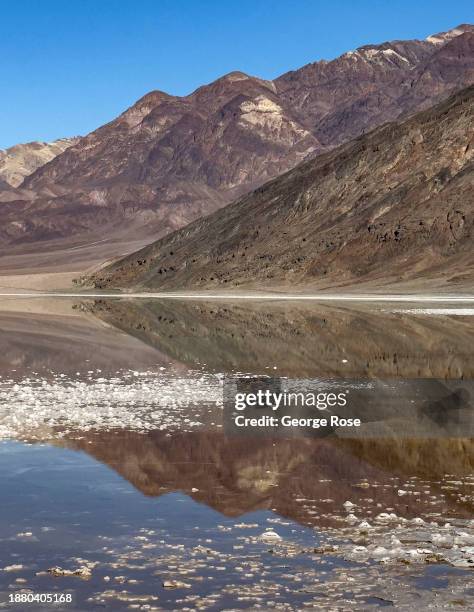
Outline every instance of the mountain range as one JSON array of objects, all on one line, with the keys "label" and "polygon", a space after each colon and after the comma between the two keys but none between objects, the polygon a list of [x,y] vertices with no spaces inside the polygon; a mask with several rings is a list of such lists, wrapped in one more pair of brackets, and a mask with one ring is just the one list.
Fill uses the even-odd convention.
[{"label": "mountain range", "polygon": [[[87,266],[129,252],[215,211],[257,189],[275,177],[316,158],[367,133],[390,120],[398,122],[441,101],[474,81],[474,27],[466,24],[423,40],[397,41],[361,47],[330,61],[318,61],[269,81],[234,71],[182,98],[157,91],[150,92],[117,118],[77,141],[47,163],[37,168],[14,189],[0,183],[0,250],[5,267],[12,270],[25,265],[24,253],[30,254],[28,262],[57,271],[65,265],[81,271]],[[16,265],[14,255],[20,255],[21,263]],[[75,250],[71,264],[70,248]]]},{"label": "mountain range", "polygon": [[367,280],[380,285],[420,279],[443,286],[454,286],[474,282],[473,216],[474,158],[474,85],[432,108],[421,112],[404,121],[386,124],[369,133],[300,165],[226,207],[171,234],[98,272],[92,279],[98,288],[139,287],[145,289],[268,287],[292,288],[353,285]]}]

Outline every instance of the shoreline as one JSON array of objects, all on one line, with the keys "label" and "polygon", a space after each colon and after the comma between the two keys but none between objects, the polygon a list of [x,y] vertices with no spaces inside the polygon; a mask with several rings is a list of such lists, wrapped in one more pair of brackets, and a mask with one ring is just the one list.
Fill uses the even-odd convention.
[{"label": "shoreline", "polygon": [[65,292],[19,291],[17,292],[0,292],[0,298],[65,298],[148,299],[173,299],[196,300],[246,300],[305,301],[382,302],[422,303],[474,303],[474,295],[410,294],[373,294],[366,293],[362,294],[340,293],[303,294],[285,293],[218,293],[188,292],[184,293],[176,292],[135,292],[131,293]]}]

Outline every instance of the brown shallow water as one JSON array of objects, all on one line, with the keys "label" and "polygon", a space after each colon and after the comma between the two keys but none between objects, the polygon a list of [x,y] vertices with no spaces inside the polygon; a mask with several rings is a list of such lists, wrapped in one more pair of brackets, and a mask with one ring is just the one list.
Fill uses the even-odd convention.
[{"label": "brown shallow water", "polygon": [[[474,551],[474,445],[470,430],[446,436],[448,419],[439,418],[459,389],[464,389],[462,410],[470,411],[474,337],[472,317],[401,312],[396,307],[307,304],[105,300],[74,302],[59,299],[5,308],[0,314],[0,483],[0,609],[20,609],[8,603],[8,596],[19,592],[69,592],[74,603],[59,609],[301,609],[305,608],[363,610],[384,606],[410,610],[416,605],[474,608],[471,561]],[[324,435],[234,435],[222,427],[221,376],[235,372],[332,381],[352,380],[366,386],[384,380],[392,390],[389,436],[343,435],[337,430]],[[395,428],[394,409],[408,418],[413,389],[428,402],[430,420],[436,414],[435,435],[419,437],[415,429]],[[66,570],[83,575],[58,575]]]}]

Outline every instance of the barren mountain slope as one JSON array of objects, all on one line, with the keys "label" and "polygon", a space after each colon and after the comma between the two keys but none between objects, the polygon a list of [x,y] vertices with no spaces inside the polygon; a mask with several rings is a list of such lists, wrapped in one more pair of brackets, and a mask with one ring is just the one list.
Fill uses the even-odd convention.
[{"label": "barren mountain slope", "polygon": [[257,287],[289,287],[333,286],[369,281],[380,284],[422,277],[426,282],[472,286],[474,278],[473,221],[474,201],[474,86],[457,93],[446,101],[403,122],[388,124],[299,166],[229,206],[174,233],[98,272],[92,279],[96,287],[139,287],[148,289]]},{"label": "barren mountain slope", "polygon": [[94,231],[99,224],[112,234],[118,226],[132,223],[133,230],[154,236],[166,233],[224,205],[255,186],[295,165],[319,147],[316,139],[293,119],[290,110],[280,105],[272,84],[240,73],[232,73],[184,98],[178,98],[159,92],[151,92],[117,119],[92,133],[54,162],[25,181],[23,186],[39,195],[24,233],[29,239],[52,238],[68,235],[73,228],[75,232]]},{"label": "barren mountain slope", "polygon": [[280,98],[291,103],[298,118],[318,139],[322,145],[328,147],[343,143],[383,123],[431,106],[449,94],[474,82],[474,28],[469,25],[463,25],[448,32],[432,36],[423,41],[395,41],[378,45],[368,45],[347,53],[331,62],[316,62],[282,76],[274,81]]},{"label": "barren mountain slope", "polygon": [[0,190],[3,182],[9,187],[18,187],[23,181],[28,176],[40,167],[54,159],[58,155],[62,153],[69,147],[78,142],[79,138],[64,138],[49,143],[36,141],[23,144],[19,144],[0,151]]},{"label": "barren mountain slope", "polygon": [[[20,207],[17,201],[0,211],[0,243],[21,251],[33,241],[58,240],[92,242],[115,239],[122,246],[131,235],[136,240],[155,239],[230,202],[306,159],[331,148],[383,123],[419,109],[474,81],[474,28],[467,25],[421,41],[399,41],[363,47],[331,61],[316,62],[269,82],[236,71],[182,98],[152,91],[115,120],[93,132],[26,179],[22,185],[27,194],[34,194],[33,201],[19,194],[17,199],[26,203]],[[109,252],[121,254],[125,248],[115,245]]]}]

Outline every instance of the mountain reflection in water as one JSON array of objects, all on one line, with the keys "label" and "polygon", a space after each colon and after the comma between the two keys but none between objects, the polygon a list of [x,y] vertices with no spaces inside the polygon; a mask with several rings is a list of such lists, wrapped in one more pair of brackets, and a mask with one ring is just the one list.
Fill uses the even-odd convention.
[{"label": "mountain reflection in water", "polygon": [[241,371],[255,374],[268,373],[268,368],[275,367],[279,375],[299,377],[337,377],[474,378],[474,361],[472,357],[474,342],[474,327],[470,316],[427,316],[389,311],[390,306],[365,305],[352,306],[294,302],[218,302],[175,300],[121,300],[98,300],[92,303],[83,303],[79,307],[94,314],[98,318],[139,339],[175,360],[190,365],[203,364],[210,371]]},{"label": "mountain reflection in water", "polygon": [[[1,376],[27,377],[44,367],[54,372],[69,372],[64,384],[71,384],[71,372],[80,377],[84,371],[92,372],[86,386],[109,370],[120,377],[118,368],[157,369],[155,392],[161,379],[158,368],[183,373],[188,371],[266,373],[299,377],[356,379],[393,378],[394,386],[384,403],[387,436],[340,438],[338,432],[327,438],[289,436],[252,438],[226,435],[219,427],[219,417],[194,431],[131,431],[127,428],[107,430],[92,423],[83,432],[65,421],[59,427],[52,419],[36,438],[83,451],[115,470],[144,495],[159,496],[164,492],[182,490],[226,515],[235,516],[256,509],[276,509],[279,513],[306,524],[326,520],[347,499],[372,499],[374,505],[396,508],[401,514],[415,515],[428,497],[398,496],[394,480],[423,479],[441,494],[436,512],[472,513],[470,498],[461,487],[453,491],[442,483],[448,473],[464,477],[473,473],[474,449],[469,433],[454,438],[420,439],[409,426],[401,437],[391,423],[410,420],[409,398],[416,392],[424,401],[420,409],[422,426],[444,427],[444,412],[456,421],[459,409],[444,410],[459,396],[467,409],[472,402],[472,390],[474,330],[469,316],[424,316],[416,314],[389,312],[380,305],[347,306],[311,303],[257,302],[240,303],[200,301],[111,299],[62,304],[60,315],[51,306],[51,313],[28,314],[9,311],[0,315]],[[377,416],[377,401],[370,409],[362,395],[361,410],[372,410],[368,421]],[[69,429],[60,439],[52,439],[51,433]],[[314,500],[312,507],[296,502],[297,498]],[[41,393],[41,385],[35,386],[32,393]]]},{"label": "mountain reflection in water", "polygon": [[[208,431],[170,435],[166,432],[138,433],[122,431],[118,432],[87,434],[83,439],[58,442],[71,449],[82,450],[116,471],[145,496],[159,496],[172,491],[181,491],[226,516],[234,517],[257,510],[271,510],[296,522],[307,525],[332,525],[344,516],[343,503],[349,499],[360,508],[392,508],[400,516],[412,517],[425,513],[470,517],[473,513],[472,482],[459,482],[457,487],[446,486],[447,474],[461,479],[474,472],[474,443],[473,439],[401,440],[291,439],[262,438],[257,446],[252,438],[227,437],[221,433]],[[425,490],[422,497],[411,495],[400,497],[396,491],[410,481]]]},{"label": "mountain reflection in water", "polygon": [[[37,593],[66,588],[76,594],[79,611],[96,604],[114,609],[159,603],[159,609],[232,609],[273,604],[291,610],[315,607],[334,610],[344,600],[355,610],[394,601],[411,610],[414,576],[419,583],[416,604],[423,610],[440,601],[463,601],[472,608],[472,597],[466,579],[474,537],[474,440],[467,426],[472,424],[474,331],[471,317],[387,311],[387,306],[303,303],[109,299],[65,301],[58,298],[47,303],[17,299],[0,306],[0,429],[1,483],[0,537],[2,544],[0,571],[0,597],[26,587]],[[366,427],[346,435],[339,429],[330,429],[321,436],[303,435],[293,427],[281,437],[233,435],[223,426],[222,375],[238,373],[287,377],[284,384],[350,385],[351,406],[362,413]],[[49,575],[47,570],[55,565],[72,571],[87,563],[91,580]],[[164,588],[167,580],[186,583],[183,588]],[[264,538],[270,528],[277,532],[272,543]],[[431,596],[432,577],[436,573],[436,594]]]}]

